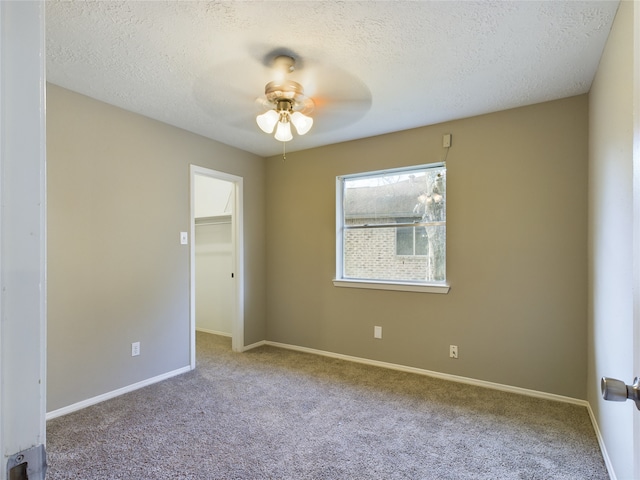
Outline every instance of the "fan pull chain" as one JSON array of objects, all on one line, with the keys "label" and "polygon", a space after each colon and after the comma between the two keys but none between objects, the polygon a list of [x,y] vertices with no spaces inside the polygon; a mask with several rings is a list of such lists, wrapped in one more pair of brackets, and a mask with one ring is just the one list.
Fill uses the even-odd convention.
[{"label": "fan pull chain", "polygon": [[286,161],[286,142],[282,142],[283,146],[283,162]]}]

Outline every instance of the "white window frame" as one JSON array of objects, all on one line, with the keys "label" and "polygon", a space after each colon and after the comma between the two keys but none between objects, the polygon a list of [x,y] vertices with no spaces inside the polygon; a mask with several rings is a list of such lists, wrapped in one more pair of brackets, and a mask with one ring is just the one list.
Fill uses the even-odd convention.
[{"label": "white window frame", "polygon": [[344,175],[336,177],[336,274],[332,284],[337,287],[384,290],[428,293],[447,294],[450,289],[447,279],[443,282],[418,282],[387,280],[381,281],[377,280],[344,278],[343,274],[344,260],[343,237],[344,213],[343,203],[344,185],[345,180],[367,176],[390,174],[399,174],[421,168],[435,168],[445,166],[443,162],[398,168]]}]

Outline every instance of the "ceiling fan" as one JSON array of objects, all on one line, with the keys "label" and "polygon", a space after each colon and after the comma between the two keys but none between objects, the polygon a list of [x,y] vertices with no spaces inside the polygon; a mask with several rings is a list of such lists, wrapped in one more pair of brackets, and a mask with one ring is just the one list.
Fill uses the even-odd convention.
[{"label": "ceiling fan", "polygon": [[275,137],[279,141],[286,142],[292,139],[291,124],[299,135],[304,135],[310,130],[313,124],[313,118],[308,115],[314,110],[315,104],[312,99],[304,95],[304,89],[301,84],[287,77],[295,70],[295,59],[288,55],[277,55],[273,61],[274,68],[278,74],[278,78],[267,83],[265,87],[264,97],[258,99],[259,103],[268,110],[256,117],[256,122],[262,131],[271,134],[277,125]]},{"label": "ceiling fan", "polygon": [[[369,88],[358,78],[344,69],[332,64],[321,57],[303,57],[290,48],[257,46],[245,56],[237,57],[229,61],[216,64],[204,71],[194,84],[194,93],[201,107],[214,119],[225,118],[223,127],[239,130],[246,134],[276,133],[277,139],[286,142],[294,138],[293,134],[301,135],[311,129],[312,135],[320,135],[326,132],[347,127],[362,118],[371,107],[371,94]],[[257,117],[267,115],[261,122],[267,126],[263,130]],[[282,112],[288,115],[289,122],[281,122]]]},{"label": "ceiling fan", "polygon": [[343,127],[355,122],[367,112],[371,105],[371,93],[364,83],[344,69],[309,58],[303,59],[289,49],[278,48],[270,51],[262,58],[262,64],[267,67],[268,81],[264,88],[264,94],[255,101],[260,112],[255,121],[263,132],[271,134],[275,130],[275,138],[284,143],[293,139],[291,124],[298,135],[305,135],[312,127],[319,133]]}]

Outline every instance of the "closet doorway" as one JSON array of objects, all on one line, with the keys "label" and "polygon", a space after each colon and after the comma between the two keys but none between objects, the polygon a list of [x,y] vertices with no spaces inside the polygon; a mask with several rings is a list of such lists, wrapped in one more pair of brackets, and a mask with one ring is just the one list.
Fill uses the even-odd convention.
[{"label": "closet doorway", "polygon": [[196,330],[231,337],[233,351],[242,351],[244,346],[242,298],[243,286],[242,263],[242,178],[216,171],[191,165],[191,244],[190,248],[191,280],[190,288],[191,304],[190,320],[191,326],[191,369],[195,368],[195,342]]}]

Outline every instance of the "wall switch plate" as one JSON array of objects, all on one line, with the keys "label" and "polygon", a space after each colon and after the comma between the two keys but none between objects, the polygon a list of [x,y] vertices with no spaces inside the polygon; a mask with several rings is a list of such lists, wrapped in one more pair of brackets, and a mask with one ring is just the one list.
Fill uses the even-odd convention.
[{"label": "wall switch plate", "polygon": [[136,356],[140,355],[140,342],[135,342],[131,344],[131,356]]},{"label": "wall switch plate", "polygon": [[445,148],[449,148],[451,145],[452,135],[450,134],[444,134],[443,137],[443,147]]},{"label": "wall switch plate", "polygon": [[450,352],[449,354],[450,358],[458,359],[458,346],[454,345],[450,345]]},{"label": "wall switch plate", "polygon": [[180,243],[183,245],[187,245],[188,243],[188,236],[187,232],[180,232]]},{"label": "wall switch plate", "polygon": [[374,338],[378,339],[382,339],[382,327],[380,326],[374,326]]}]

